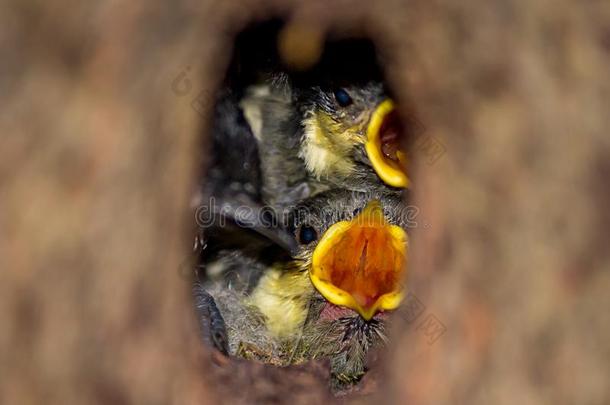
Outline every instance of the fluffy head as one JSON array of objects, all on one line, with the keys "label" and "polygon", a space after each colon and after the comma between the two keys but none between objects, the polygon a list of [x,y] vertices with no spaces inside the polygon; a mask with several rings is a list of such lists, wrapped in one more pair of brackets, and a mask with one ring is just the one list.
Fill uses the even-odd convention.
[{"label": "fluffy head", "polygon": [[248,302],[259,310],[265,318],[268,330],[291,347],[290,362],[297,362],[320,357],[330,357],[332,370],[337,381],[350,382],[356,381],[365,371],[365,357],[369,350],[383,344],[386,339],[385,331],[388,314],[381,312],[368,321],[353,310],[331,304],[314,288],[309,277],[313,254],[320,238],[328,228],[340,221],[349,221],[356,217],[371,200],[379,200],[382,204],[384,216],[389,223],[406,228],[409,222],[400,196],[355,192],[344,190],[331,190],[306,200],[291,209],[288,218],[290,229],[300,243],[299,253],[288,262],[275,264],[272,270],[263,276]]},{"label": "fluffy head", "polygon": [[280,365],[293,364],[315,358],[330,358],[334,388],[357,381],[366,371],[366,358],[369,351],[384,344],[386,340],[386,322],[391,313],[381,312],[366,320],[354,310],[334,305],[325,299],[312,284],[309,273],[312,266],[312,258],[320,239],[329,228],[341,221],[350,221],[357,217],[372,200],[380,201],[386,222],[407,229],[409,216],[400,196],[393,193],[387,194],[354,192],[346,190],[331,190],[307,199],[297,205],[287,209],[285,219],[288,229],[299,243],[298,252],[291,257],[267,257],[263,251],[254,259],[243,252],[235,253],[222,252],[206,267],[221,268],[222,276],[215,282],[204,286],[214,298],[225,320],[231,354]]},{"label": "fluffy head", "polygon": [[[304,161],[307,168],[316,178],[334,182],[342,182],[350,176],[356,178],[374,176],[363,144],[367,141],[367,128],[374,110],[387,96],[381,82],[370,81],[365,83],[353,83],[342,86],[325,85],[306,88],[299,93],[297,103],[302,112],[303,133],[299,155]],[[379,181],[374,177],[371,180]]]}]

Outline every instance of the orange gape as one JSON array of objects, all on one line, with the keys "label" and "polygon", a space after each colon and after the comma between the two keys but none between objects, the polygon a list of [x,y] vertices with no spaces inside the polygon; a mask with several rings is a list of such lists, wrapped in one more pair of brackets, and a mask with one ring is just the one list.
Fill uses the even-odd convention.
[{"label": "orange gape", "polygon": [[365,319],[369,319],[379,310],[387,310],[396,308],[402,298],[402,285],[407,259],[406,233],[398,226],[388,224],[385,219],[379,202],[373,201],[367,205],[361,214],[351,221],[342,221],[329,228],[320,241],[314,253],[310,276],[314,285],[327,300],[334,304],[349,307],[360,313]]},{"label": "orange gape", "polygon": [[391,235],[382,227],[362,227],[354,226],[340,237],[331,253],[321,263],[322,271],[326,273],[328,281],[337,287],[351,294],[358,304],[363,307],[370,307],[380,297],[395,290],[398,284],[402,279],[405,261],[404,255],[398,254],[392,247]]},{"label": "orange gape", "polygon": [[404,135],[403,127],[394,104],[391,100],[385,100],[377,107],[373,113],[367,129],[367,139],[365,143],[365,148],[368,157],[375,171],[382,181],[393,187],[402,188],[410,188],[410,181],[407,172],[408,159],[407,155],[403,149]]}]

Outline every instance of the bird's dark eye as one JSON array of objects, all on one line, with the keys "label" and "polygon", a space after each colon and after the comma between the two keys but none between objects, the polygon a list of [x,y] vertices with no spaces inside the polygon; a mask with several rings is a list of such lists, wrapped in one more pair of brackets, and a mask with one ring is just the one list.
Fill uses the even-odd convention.
[{"label": "bird's dark eye", "polygon": [[311,226],[307,225],[303,225],[301,226],[300,226],[297,232],[298,238],[299,243],[304,244],[308,244],[316,240],[317,240],[318,236],[317,231]]},{"label": "bird's dark eye", "polygon": [[335,99],[341,107],[346,107],[353,103],[351,96],[347,93],[347,91],[341,88],[340,88],[334,91],[334,93]]}]

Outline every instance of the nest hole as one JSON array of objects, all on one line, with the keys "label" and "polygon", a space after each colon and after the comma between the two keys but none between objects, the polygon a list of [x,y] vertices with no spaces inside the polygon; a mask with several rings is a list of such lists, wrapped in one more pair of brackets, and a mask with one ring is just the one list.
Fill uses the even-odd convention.
[{"label": "nest hole", "polygon": [[[414,117],[405,115],[386,80],[381,59],[373,41],[365,37],[326,35],[305,26],[275,20],[254,24],[237,34],[226,74],[213,98],[212,118],[204,125],[208,134],[198,188],[193,205],[197,213],[195,284],[195,303],[205,345],[238,368],[266,368],[266,378],[278,371],[305,370],[315,376],[311,388],[338,395],[363,391],[372,378],[364,378],[372,368],[383,369],[373,363],[386,344],[386,328],[397,307],[405,279],[403,268],[386,269],[406,262],[406,245],[403,258],[399,245],[408,239],[409,213],[400,210],[408,206],[410,182],[408,153],[422,127]],[[346,230],[341,243],[328,242],[335,257],[318,261],[328,268],[316,274],[316,256],[334,227],[344,223],[361,230]],[[358,253],[358,261],[350,257],[349,265],[372,276],[346,277],[346,264],[329,270],[327,264]],[[380,201],[381,219],[358,224],[358,220],[369,213],[371,200]],[[361,280],[380,280],[384,288],[377,289]],[[367,246],[388,249],[380,254]],[[353,292],[336,286],[353,286]],[[223,379],[225,387],[237,384]],[[331,274],[328,280],[315,275]],[[376,235],[374,243],[366,235]]]}]

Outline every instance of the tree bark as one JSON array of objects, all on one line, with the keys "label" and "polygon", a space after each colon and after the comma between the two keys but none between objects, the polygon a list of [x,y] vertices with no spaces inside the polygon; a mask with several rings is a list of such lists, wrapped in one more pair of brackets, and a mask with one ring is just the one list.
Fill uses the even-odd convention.
[{"label": "tree bark", "polygon": [[311,364],[286,370],[216,357],[202,348],[190,295],[190,238],[194,220],[188,201],[204,158],[211,97],[228,65],[232,36],[249,21],[279,15],[331,35],[361,34],[371,37],[383,54],[389,81],[401,104],[415,110],[427,131],[415,140],[413,203],[420,209],[412,236],[408,314],[396,327],[385,376],[376,381],[377,392],[354,400],[399,403],[560,403],[600,404],[609,402],[610,349],[609,192],[610,7],[604,1],[573,4],[543,0],[495,2],[403,1],[210,1],[52,2],[10,1],[0,15],[0,86],[3,100],[0,115],[0,364],[0,403],[179,403],[247,402],[310,403],[327,399],[324,365]]}]

